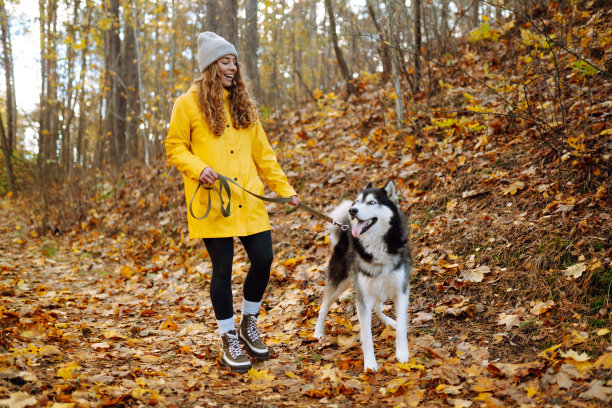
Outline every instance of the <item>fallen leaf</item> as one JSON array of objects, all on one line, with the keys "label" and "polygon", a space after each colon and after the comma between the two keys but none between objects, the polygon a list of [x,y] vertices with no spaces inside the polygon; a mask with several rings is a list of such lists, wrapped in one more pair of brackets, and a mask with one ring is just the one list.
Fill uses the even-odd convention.
[{"label": "fallen leaf", "polygon": [[178,330],[178,325],[173,321],[172,316],[170,316],[160,325],[159,330],[169,330],[174,331]]},{"label": "fallen leaf", "polygon": [[16,392],[14,393],[10,393],[8,399],[0,399],[0,406],[12,408],[23,408],[37,405],[37,399],[24,392]]},{"label": "fallen leaf", "polygon": [[73,371],[77,369],[81,368],[78,364],[77,362],[72,362],[62,366],[57,372],[57,376],[58,376],[65,379],[70,379],[75,378]]},{"label": "fallen leaf", "polygon": [[531,313],[538,316],[550,310],[555,305],[554,301],[550,300],[546,302],[539,301],[535,302],[535,304],[530,310]]},{"label": "fallen leaf", "polygon": [[413,314],[412,321],[412,325],[418,326],[422,325],[427,322],[433,320],[434,316],[432,313],[420,312],[418,312]]},{"label": "fallen leaf", "polygon": [[111,344],[110,344],[106,342],[98,342],[100,343],[95,343],[91,344],[91,348],[98,351],[100,350],[105,351],[111,348]]},{"label": "fallen leaf", "polygon": [[580,277],[585,270],[586,272],[586,265],[583,263],[579,263],[571,266],[564,270],[564,273],[566,277],[576,279]]},{"label": "fallen leaf", "polygon": [[505,325],[507,330],[508,329],[520,326],[520,317],[517,315],[511,315],[513,314],[508,315],[504,313],[501,313],[498,318],[497,326],[498,325]]},{"label": "fallen leaf", "polygon": [[490,267],[486,265],[481,265],[474,269],[469,270],[461,272],[460,276],[463,281],[476,282],[481,282],[484,278],[485,274],[490,272]]},{"label": "fallen leaf", "polygon": [[608,402],[609,396],[612,392],[612,387],[608,387],[604,386],[602,381],[598,380],[592,381],[588,390],[580,394],[579,393],[579,398],[588,399],[588,400],[595,399],[605,402]]},{"label": "fallen leaf", "polygon": [[525,186],[524,182],[518,181],[511,184],[507,187],[506,188],[502,188],[503,195],[507,195],[508,194],[513,195],[517,193],[517,191],[522,190]]}]

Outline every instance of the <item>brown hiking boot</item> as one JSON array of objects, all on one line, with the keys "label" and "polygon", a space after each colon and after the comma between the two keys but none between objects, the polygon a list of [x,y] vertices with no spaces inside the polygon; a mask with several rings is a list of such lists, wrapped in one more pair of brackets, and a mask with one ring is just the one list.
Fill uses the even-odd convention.
[{"label": "brown hiking boot", "polygon": [[251,315],[243,315],[238,329],[240,341],[245,344],[248,354],[253,357],[259,360],[265,360],[269,359],[269,351],[267,347],[261,339],[258,333],[256,324],[258,315],[255,314]]},{"label": "brown hiking boot", "polygon": [[236,330],[232,330],[222,335],[223,349],[223,354],[221,358],[222,363],[229,367],[232,372],[243,373],[247,372],[251,367],[251,361],[244,355]]}]

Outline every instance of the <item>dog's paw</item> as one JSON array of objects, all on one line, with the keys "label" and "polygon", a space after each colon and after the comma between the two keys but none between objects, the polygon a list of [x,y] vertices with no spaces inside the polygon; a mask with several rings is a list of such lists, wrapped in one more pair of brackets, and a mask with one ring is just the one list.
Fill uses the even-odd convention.
[{"label": "dog's paw", "polygon": [[321,340],[323,338],[324,334],[323,330],[317,330],[319,329],[315,330],[313,335],[317,340]]},{"label": "dog's paw", "polygon": [[407,349],[398,349],[396,352],[396,358],[399,363],[405,363],[409,361],[410,355],[409,350]]},{"label": "dog's paw", "polygon": [[379,368],[379,367],[375,359],[371,360],[371,362],[368,358],[368,360],[364,360],[364,372],[366,372],[370,371],[373,373],[377,373]]}]

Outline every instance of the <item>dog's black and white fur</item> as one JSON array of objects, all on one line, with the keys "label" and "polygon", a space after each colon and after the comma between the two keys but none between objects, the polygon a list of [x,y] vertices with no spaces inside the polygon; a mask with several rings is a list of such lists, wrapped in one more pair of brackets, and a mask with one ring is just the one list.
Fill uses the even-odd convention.
[{"label": "dog's black and white fur", "polygon": [[[314,335],[318,340],[323,336],[325,319],[331,305],[351,285],[354,289],[360,328],[361,345],[364,356],[364,371],[378,371],[378,365],[375,358],[371,324],[372,312],[374,308],[382,321],[396,329],[396,357],[399,362],[407,362],[409,358],[407,335],[408,329],[409,283],[412,265],[408,230],[404,216],[398,204],[395,184],[391,181],[382,188],[374,188],[371,183],[359,194],[354,202],[344,201],[331,213],[332,218],[344,224],[350,223],[351,231],[343,231],[335,226],[330,231],[330,240],[333,250],[327,271],[325,288]],[[383,314],[383,303],[390,298],[394,299],[396,316],[396,321]]]}]

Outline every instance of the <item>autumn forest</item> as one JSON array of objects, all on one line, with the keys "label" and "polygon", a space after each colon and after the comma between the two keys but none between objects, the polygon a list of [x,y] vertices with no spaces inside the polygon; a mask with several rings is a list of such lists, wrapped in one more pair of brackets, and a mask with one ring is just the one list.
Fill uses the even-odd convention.
[{"label": "autumn forest", "polygon": [[[612,6],[604,0],[0,0],[0,355],[0,406],[15,407],[363,407],[604,407],[612,402],[612,198]],[[401,363],[396,357],[396,331],[375,315],[371,321],[378,371],[365,371],[355,293],[349,289],[330,308],[323,339],[313,337],[332,248],[327,220],[282,203],[265,203],[271,221],[274,257],[257,324],[270,351],[270,360],[255,361],[246,373],[233,373],[223,363],[210,292],[212,272],[211,257],[201,239],[189,239],[183,177],[167,159],[165,144],[174,105],[199,76],[197,38],[202,31],[214,31],[234,45],[264,130],[283,170],[302,202],[328,214],[343,200],[352,200],[370,182],[379,187],[393,179],[407,225],[413,265],[408,313],[410,360]],[[251,264],[240,241],[235,238],[232,283],[235,311],[242,310],[242,287]],[[393,316],[395,309],[388,301],[384,312]]]}]

